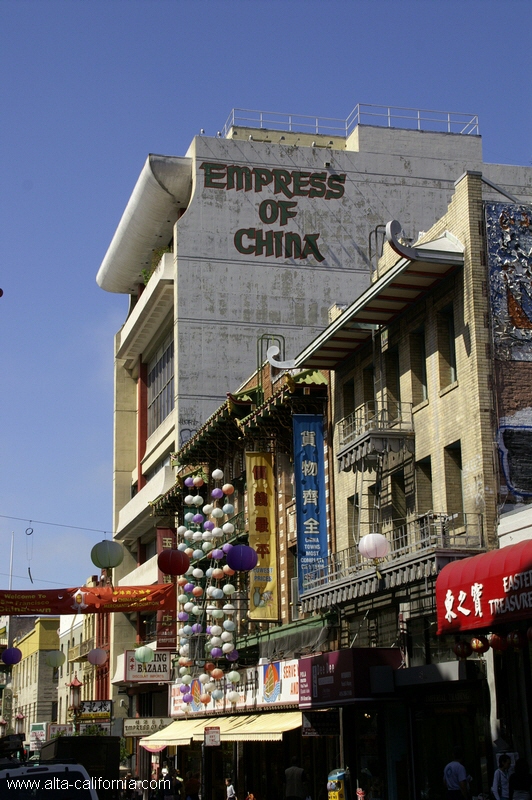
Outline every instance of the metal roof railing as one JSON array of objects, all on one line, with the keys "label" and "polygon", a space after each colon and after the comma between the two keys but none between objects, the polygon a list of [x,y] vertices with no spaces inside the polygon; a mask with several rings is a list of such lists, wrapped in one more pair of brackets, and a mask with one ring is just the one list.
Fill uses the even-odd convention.
[{"label": "metal roof railing", "polygon": [[391,127],[423,131],[443,132],[467,135],[479,135],[479,123],[477,114],[367,104],[357,104],[346,119],[313,116],[236,108],[232,110],[220,134],[226,138],[233,127],[244,127],[312,134],[333,135],[347,137],[357,125],[370,125],[382,127]]}]

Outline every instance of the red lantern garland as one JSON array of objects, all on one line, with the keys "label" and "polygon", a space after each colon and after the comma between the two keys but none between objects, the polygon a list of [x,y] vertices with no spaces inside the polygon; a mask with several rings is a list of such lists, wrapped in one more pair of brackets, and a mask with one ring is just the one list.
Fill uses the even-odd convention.
[{"label": "red lantern garland", "polygon": [[491,648],[496,652],[502,653],[506,650],[508,646],[508,642],[506,637],[500,635],[495,633],[491,633],[489,637],[489,643]]},{"label": "red lantern garland", "polygon": [[473,651],[479,654],[486,653],[489,649],[490,645],[489,641],[487,637],[482,635],[475,636],[471,640],[471,646]]},{"label": "red lantern garland", "polygon": [[472,653],[472,647],[470,643],[466,640],[459,640],[453,647],[453,652],[461,659],[467,659]]},{"label": "red lantern garland", "polygon": [[507,640],[508,646],[513,648],[515,651],[522,649],[526,644],[526,637],[524,633],[518,630],[515,630],[507,634]]}]

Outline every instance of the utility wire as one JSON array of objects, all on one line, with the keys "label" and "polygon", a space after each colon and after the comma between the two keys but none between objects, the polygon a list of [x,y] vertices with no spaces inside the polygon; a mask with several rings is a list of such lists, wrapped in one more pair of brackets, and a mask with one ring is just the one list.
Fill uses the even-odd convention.
[{"label": "utility wire", "polygon": [[49,522],[45,522],[28,518],[23,518],[5,515],[0,514],[0,518],[21,521],[31,523],[53,526],[87,531],[102,533],[106,534],[111,533],[110,531],[101,529],[95,529],[91,528],[65,524]]}]

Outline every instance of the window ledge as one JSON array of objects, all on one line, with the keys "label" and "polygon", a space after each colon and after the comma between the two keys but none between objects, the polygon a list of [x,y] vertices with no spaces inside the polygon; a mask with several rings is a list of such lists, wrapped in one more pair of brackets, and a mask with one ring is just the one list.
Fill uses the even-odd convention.
[{"label": "window ledge", "polygon": [[440,390],[439,395],[441,397],[445,395],[449,392],[453,390],[458,387],[459,383],[458,384],[458,380],[455,381],[444,388]]},{"label": "window ledge", "polygon": [[415,413],[429,405],[429,400],[427,397],[426,399],[422,401],[416,405],[412,408],[412,413]]}]

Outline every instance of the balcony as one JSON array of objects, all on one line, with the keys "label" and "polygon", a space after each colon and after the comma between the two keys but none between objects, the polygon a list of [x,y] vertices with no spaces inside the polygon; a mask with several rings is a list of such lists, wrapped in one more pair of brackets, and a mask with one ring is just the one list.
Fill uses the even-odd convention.
[{"label": "balcony", "polygon": [[339,442],[338,458],[341,469],[347,469],[356,461],[365,456],[370,456],[389,451],[397,451],[406,443],[413,447],[414,431],[412,404],[394,401],[376,402],[371,401],[363,404],[337,423]]},{"label": "balcony", "polygon": [[155,555],[137,567],[126,575],[119,581],[119,585],[124,586],[139,586],[150,585],[158,582],[158,556]]},{"label": "balcony", "polygon": [[311,611],[364,595],[374,594],[414,583],[436,575],[445,564],[455,559],[477,554],[485,550],[482,520],[482,515],[457,513],[453,514],[429,512],[409,520],[393,520],[383,523],[362,526],[361,536],[371,532],[379,532],[386,536],[390,544],[390,552],[386,559],[376,565],[361,556],[356,545],[330,555],[324,568],[307,573],[303,578],[302,611]]}]

